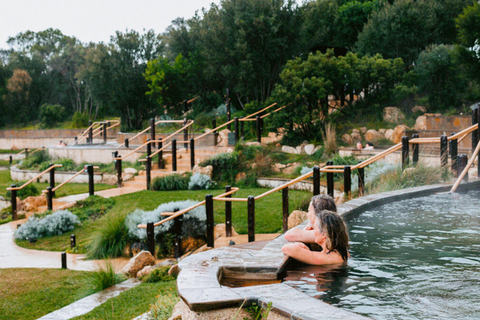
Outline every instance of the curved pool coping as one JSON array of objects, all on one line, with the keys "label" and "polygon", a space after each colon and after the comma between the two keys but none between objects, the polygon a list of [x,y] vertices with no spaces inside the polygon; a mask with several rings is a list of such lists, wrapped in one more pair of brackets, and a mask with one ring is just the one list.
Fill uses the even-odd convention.
[{"label": "curved pool coping", "polygon": [[[179,262],[180,272],[177,279],[177,287],[178,293],[192,311],[203,311],[231,307],[238,307],[245,301],[249,304],[254,302],[261,306],[271,302],[274,311],[288,318],[297,320],[330,319],[370,319],[368,318],[333,306],[305,294],[283,283],[233,288],[221,285],[219,280],[223,277],[230,278],[260,280],[275,280],[281,276],[289,260],[283,253],[281,247],[287,242],[282,235],[268,243],[265,247],[259,250],[225,247],[211,250],[192,255]],[[381,193],[354,199],[338,206],[337,210],[341,216],[351,216],[387,203],[420,197],[440,192],[448,192],[452,185],[431,185]],[[464,183],[459,187],[459,191],[465,190],[480,186],[480,180]]]}]

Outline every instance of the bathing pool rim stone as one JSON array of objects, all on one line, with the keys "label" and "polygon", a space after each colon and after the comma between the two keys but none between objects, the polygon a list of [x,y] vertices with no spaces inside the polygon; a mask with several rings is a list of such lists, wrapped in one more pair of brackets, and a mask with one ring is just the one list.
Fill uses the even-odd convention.
[{"label": "bathing pool rim stone", "polygon": [[[282,283],[233,288],[222,286],[220,282],[221,278],[247,279],[256,280],[276,280],[281,276],[290,258],[284,255],[281,248],[287,242],[283,236],[279,236],[260,250],[242,249],[231,247],[224,247],[207,251],[192,255],[179,262],[180,272],[177,279],[177,289],[180,296],[192,311],[204,311],[232,307],[239,307],[245,300],[247,305],[254,303],[264,306],[268,303],[272,302],[272,310],[288,318],[297,320],[332,319],[369,319],[369,318],[325,303]],[[451,185],[430,185],[393,191],[370,195],[354,199],[337,206],[338,213],[346,218],[385,204],[397,201],[411,199],[441,192],[447,192],[451,189]],[[480,180],[460,184],[458,191],[464,191],[480,187]],[[303,227],[305,223],[297,227]]]}]

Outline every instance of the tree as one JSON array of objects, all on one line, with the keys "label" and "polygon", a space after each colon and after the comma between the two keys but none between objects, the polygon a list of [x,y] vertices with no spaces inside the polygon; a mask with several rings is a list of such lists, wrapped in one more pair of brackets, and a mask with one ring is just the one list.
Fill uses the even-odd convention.
[{"label": "tree", "polygon": [[474,3],[472,6],[466,7],[456,20],[456,25],[458,32],[460,42],[463,46],[457,47],[461,61],[468,73],[471,79],[475,79],[480,84],[480,7],[480,3]]},{"label": "tree", "polygon": [[9,111],[10,121],[17,123],[21,123],[25,124],[29,120],[31,119],[31,115],[34,114],[31,109],[31,105],[29,102],[29,96],[32,79],[29,74],[26,70],[16,69],[13,73],[12,77],[8,80],[6,88],[8,92],[6,100],[10,110]]}]

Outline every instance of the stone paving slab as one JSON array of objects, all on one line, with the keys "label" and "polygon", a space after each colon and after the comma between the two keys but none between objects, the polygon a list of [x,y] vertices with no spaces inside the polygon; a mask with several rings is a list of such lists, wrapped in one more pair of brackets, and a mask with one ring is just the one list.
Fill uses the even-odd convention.
[{"label": "stone paving slab", "polygon": [[135,287],[141,283],[141,281],[134,279],[130,279],[109,288],[86,297],[60,309],[46,315],[37,320],[65,320],[73,318],[87,313],[102,304],[109,299],[117,296],[123,292]]}]

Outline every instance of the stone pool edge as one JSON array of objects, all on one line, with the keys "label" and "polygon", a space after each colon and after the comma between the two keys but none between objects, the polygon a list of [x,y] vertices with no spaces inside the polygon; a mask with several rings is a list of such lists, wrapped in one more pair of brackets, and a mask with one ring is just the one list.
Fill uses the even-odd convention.
[{"label": "stone pool edge", "polygon": [[[262,305],[272,302],[272,310],[288,318],[297,320],[330,319],[346,318],[351,319],[370,319],[368,318],[330,305],[307,295],[282,283],[235,288],[220,285],[220,279],[224,276],[262,280],[276,279],[283,271],[289,259],[281,251],[282,246],[287,242],[283,236],[279,236],[260,250],[242,249],[231,247],[225,247],[207,251],[190,256],[181,261],[179,265],[181,271],[177,279],[177,289],[179,295],[192,311],[203,311],[231,307],[239,307],[245,300],[247,305],[253,302]],[[354,199],[342,204],[337,207],[339,214],[346,216],[354,215],[381,205],[392,202],[420,197],[440,192],[448,192],[452,185],[431,185],[381,193]],[[458,190],[465,190],[480,185],[480,180],[461,184]]]}]

